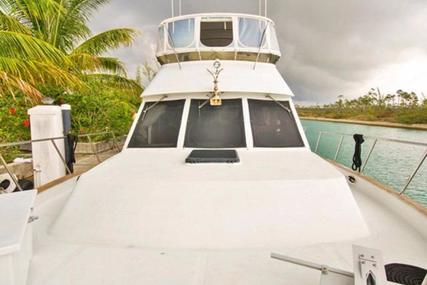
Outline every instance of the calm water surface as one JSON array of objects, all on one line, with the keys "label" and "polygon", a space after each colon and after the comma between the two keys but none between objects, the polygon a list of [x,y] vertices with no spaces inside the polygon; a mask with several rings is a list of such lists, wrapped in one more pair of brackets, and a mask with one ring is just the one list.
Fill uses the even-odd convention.
[{"label": "calm water surface", "polygon": [[[427,147],[379,140],[378,141],[364,170],[364,174],[369,176],[399,192],[403,189],[409,177],[413,172],[418,164]],[[312,150],[314,151],[318,137],[319,131],[326,132],[322,134],[317,153],[325,158],[334,159],[339,142],[341,138],[341,134],[353,134],[358,133],[367,136],[396,139],[415,142],[427,143],[427,131],[398,128],[393,128],[341,123],[302,120],[303,125]],[[426,207],[427,207],[427,161],[425,161],[410,185],[404,194]],[[348,167],[351,167],[354,150],[354,141],[352,136],[344,136],[342,145],[337,157],[338,162]],[[372,138],[366,138],[362,146],[362,160],[365,160],[374,141]]]}]

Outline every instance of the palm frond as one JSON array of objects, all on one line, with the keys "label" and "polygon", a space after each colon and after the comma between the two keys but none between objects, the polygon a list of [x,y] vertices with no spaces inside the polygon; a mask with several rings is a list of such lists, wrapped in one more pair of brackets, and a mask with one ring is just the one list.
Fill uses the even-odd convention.
[{"label": "palm frond", "polygon": [[37,34],[38,37],[49,42],[53,33],[52,32],[55,28],[55,23],[58,13],[63,12],[62,5],[56,0],[37,0],[39,1],[31,0],[0,0],[0,7],[2,7],[6,14],[14,18],[18,21],[25,24],[33,29],[33,34]]},{"label": "palm frond", "polygon": [[88,53],[94,55],[100,55],[109,50],[118,48],[121,46],[130,46],[134,41],[139,32],[133,29],[125,28],[120,29],[115,29],[106,31],[102,33],[98,34],[87,40],[78,46],[74,51],[78,53]]},{"label": "palm frond", "polygon": [[5,31],[0,31],[0,56],[24,59],[31,60],[46,61],[54,63],[58,65],[69,65],[70,62],[66,55],[55,47],[44,41],[31,36],[15,32]]},{"label": "palm frond", "polygon": [[75,53],[70,55],[70,60],[73,62],[75,69],[80,71],[84,73],[88,73],[92,72],[101,73],[105,72],[122,76],[126,77],[126,70],[124,65],[119,59],[111,57],[100,57],[92,55],[85,53]]},{"label": "palm frond", "polygon": [[6,73],[7,75],[22,79],[24,81],[35,86],[47,84],[72,89],[78,89],[84,86],[84,83],[75,75],[48,62],[43,62],[24,60],[18,59],[16,58],[0,57],[0,72]]},{"label": "palm frond", "polygon": [[86,20],[88,20],[94,11],[96,11],[101,6],[111,1],[109,0],[69,0],[68,3],[67,8],[68,12],[67,15],[77,16]]},{"label": "palm frond", "polygon": [[66,0],[62,2],[66,11],[64,15],[60,20],[57,31],[58,35],[54,45],[65,51],[70,51],[74,48],[76,43],[81,41],[90,37],[91,33],[87,25],[89,19],[93,12],[97,10],[101,6],[109,2],[109,0]]},{"label": "palm frond", "polygon": [[35,101],[38,101],[42,96],[42,95],[39,90],[29,83],[18,77],[8,75],[7,73],[0,71],[0,93],[8,93],[15,97],[14,92],[19,91],[25,94],[30,98]]},{"label": "palm frond", "polygon": [[30,35],[32,34],[31,29],[20,22],[14,17],[6,14],[4,12],[0,10],[0,30],[16,32],[25,34]]},{"label": "palm frond", "polygon": [[98,71],[103,71],[108,72],[125,77],[127,76],[126,69],[123,62],[118,59],[119,58],[107,57],[98,57],[100,64]]},{"label": "palm frond", "polygon": [[121,76],[109,74],[88,74],[84,76],[84,80],[85,80],[89,82],[95,82],[102,83],[103,86],[108,88],[117,89],[125,89],[136,94],[136,95],[140,95],[142,93],[143,89],[135,80],[129,79]]}]

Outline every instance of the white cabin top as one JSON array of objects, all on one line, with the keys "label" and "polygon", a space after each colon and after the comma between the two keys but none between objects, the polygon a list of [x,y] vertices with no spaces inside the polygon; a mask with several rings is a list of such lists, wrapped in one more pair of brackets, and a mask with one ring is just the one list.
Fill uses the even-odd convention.
[{"label": "white cabin top", "polygon": [[159,37],[157,53],[157,59],[162,64],[177,62],[200,60],[233,60],[254,61],[276,63],[281,55],[273,21],[267,18],[255,15],[224,13],[210,13],[206,14],[195,14],[176,17],[168,19],[162,22],[159,27]]}]

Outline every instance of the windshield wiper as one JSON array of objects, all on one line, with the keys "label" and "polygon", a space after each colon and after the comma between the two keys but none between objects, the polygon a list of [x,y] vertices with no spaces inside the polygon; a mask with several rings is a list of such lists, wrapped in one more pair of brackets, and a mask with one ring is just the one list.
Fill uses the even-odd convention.
[{"label": "windshield wiper", "polygon": [[200,110],[209,102],[211,98],[215,96],[214,94],[210,95],[206,95],[208,96],[208,99],[198,106],[199,111]]},{"label": "windshield wiper", "polygon": [[150,106],[146,109],[141,112],[143,113],[142,116],[141,121],[143,121],[144,120],[147,113],[147,112],[156,106],[162,101],[168,97],[169,96],[165,95],[163,96],[157,101],[152,105]]},{"label": "windshield wiper", "polygon": [[273,101],[283,109],[286,110],[292,117],[292,111],[286,106],[285,106],[280,102],[276,100],[270,95],[266,95],[266,97],[271,99]]}]

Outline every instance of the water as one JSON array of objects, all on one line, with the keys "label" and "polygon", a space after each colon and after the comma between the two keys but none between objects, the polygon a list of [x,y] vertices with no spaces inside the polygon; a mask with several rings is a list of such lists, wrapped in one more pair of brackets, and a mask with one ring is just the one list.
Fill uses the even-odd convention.
[{"label": "water", "polygon": [[[414,171],[427,147],[384,141],[379,140],[375,147],[363,173],[375,179],[381,183],[398,192],[403,189],[409,177]],[[312,150],[315,149],[319,131],[326,132],[330,132],[322,135],[317,152],[320,155],[325,158],[334,159],[336,152],[342,133],[349,134],[359,133],[368,136],[403,140],[407,141],[427,143],[427,131],[398,128],[393,128],[331,122],[326,122],[306,120],[302,120],[303,125]],[[427,161],[425,161],[404,194],[427,208]],[[352,136],[345,136],[342,145],[336,161],[348,167],[351,167],[354,150],[354,141]],[[364,162],[375,139],[366,138],[362,146],[362,159]]]}]

